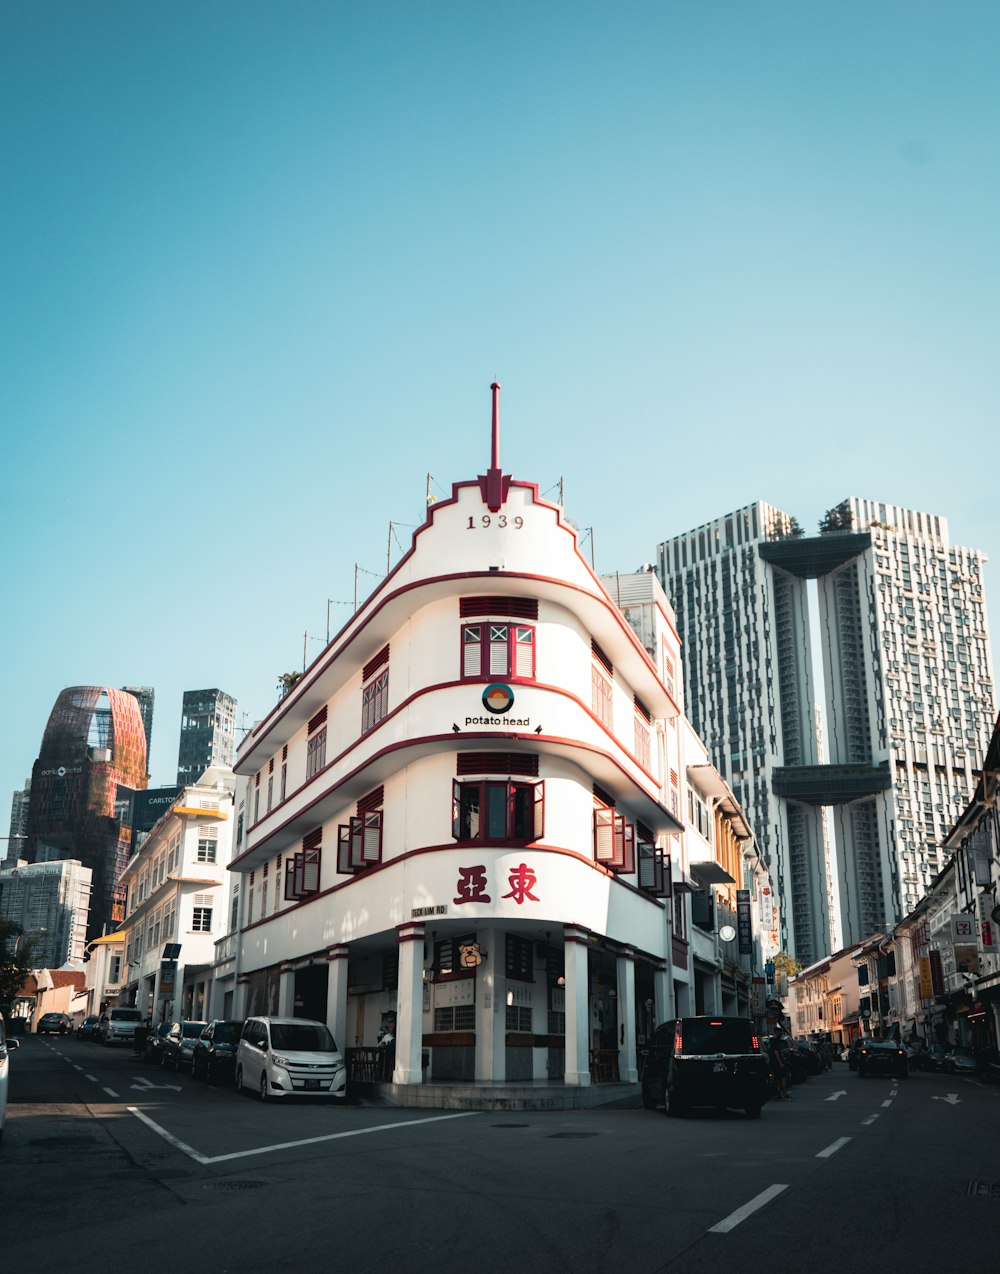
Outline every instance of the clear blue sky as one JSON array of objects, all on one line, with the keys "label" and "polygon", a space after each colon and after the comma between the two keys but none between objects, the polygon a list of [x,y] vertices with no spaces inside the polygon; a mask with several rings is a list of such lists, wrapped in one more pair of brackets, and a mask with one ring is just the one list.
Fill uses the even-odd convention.
[{"label": "clear blue sky", "polygon": [[156,4],[7,0],[0,9],[0,417],[3,429],[0,818],[33,764],[50,707],[62,686],[80,683],[155,686],[153,783],[173,782],[182,690],[222,686],[251,721],[269,710],[278,673],[302,666],[303,633],[325,636],[328,599],[352,600],[357,563],[364,592],[385,567],[390,525],[421,521],[428,472],[441,492],[488,465],[490,381],[503,382],[502,466],[548,491],[564,478],[567,514],[592,533],[598,570],[635,569],[664,538],[759,497],[783,507],[811,531],[825,510],[852,493],[947,515],[954,542],[986,549],[995,632],[1000,604],[996,455],[1000,318],[1000,5],[989,2],[479,3],[204,0]]}]

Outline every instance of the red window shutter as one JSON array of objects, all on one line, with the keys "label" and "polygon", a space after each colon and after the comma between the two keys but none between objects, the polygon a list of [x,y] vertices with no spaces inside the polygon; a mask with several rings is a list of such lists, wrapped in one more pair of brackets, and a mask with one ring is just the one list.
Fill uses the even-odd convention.
[{"label": "red window shutter", "polygon": [[534,628],[519,626],[514,629],[513,675],[528,678],[535,678],[535,655]]},{"label": "red window shutter", "polygon": [[632,874],[635,870],[635,829],[633,824],[626,822],[624,830],[624,849],[621,870],[624,874]]},{"label": "red window shutter", "polygon": [[462,784],[457,780],[453,780],[452,815],[452,837],[456,840],[460,838],[461,824],[461,806]]},{"label": "red window shutter", "polygon": [[288,749],[287,743],[286,745],[283,745],[282,752],[282,762],[287,761]]},{"label": "red window shutter", "polygon": [[363,815],[361,821],[363,825],[362,838],[362,853],[363,865],[368,866],[381,861],[382,838],[382,810],[374,810]]},{"label": "red window shutter", "polygon": [[608,866],[613,861],[615,849],[614,840],[614,810],[609,808],[599,808],[594,810],[594,849],[596,861]]},{"label": "red window shutter", "polygon": [[544,833],[544,781],[535,785],[534,796],[534,822],[533,837],[535,841],[542,840]]},{"label": "red window shutter", "polygon": [[644,719],[648,724],[651,720],[651,715],[648,709],[638,696],[634,696],[634,704],[636,713]]},{"label": "red window shutter", "polygon": [[295,864],[293,855],[286,859],[284,873],[284,899],[290,901],[296,901],[298,896],[295,892]]},{"label": "red window shutter", "polygon": [[272,757],[269,761],[268,773],[273,775],[274,767],[274,758]]},{"label": "red window shutter", "polygon": [[350,825],[338,825],[338,849],[337,870],[338,874],[352,874],[352,869],[350,861]]},{"label": "red window shutter", "polygon": [[308,722],[307,734],[312,734],[321,726],[326,723],[328,714],[328,709],[325,704]]},{"label": "red window shutter", "polygon": [[468,678],[479,677],[483,674],[482,641],[482,627],[478,625],[465,625],[462,631],[462,676]]},{"label": "red window shutter", "polygon": [[389,645],[387,645],[363,667],[362,678],[363,682],[367,682],[374,673],[389,661]]},{"label": "red window shutter", "polygon": [[495,677],[507,677],[509,668],[509,627],[505,625],[490,624],[489,629],[489,646],[488,675]]},{"label": "red window shutter", "polygon": [[321,852],[320,848],[311,848],[303,851],[303,878],[302,889],[304,895],[314,894],[319,891]]}]

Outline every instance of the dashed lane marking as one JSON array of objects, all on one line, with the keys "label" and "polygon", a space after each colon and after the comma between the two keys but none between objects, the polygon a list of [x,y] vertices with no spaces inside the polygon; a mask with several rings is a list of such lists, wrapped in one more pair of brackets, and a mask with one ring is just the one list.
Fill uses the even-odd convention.
[{"label": "dashed lane marking", "polygon": [[718,1223],[709,1229],[708,1233],[728,1233],[748,1217],[768,1203],[789,1187],[787,1184],[773,1184]]},{"label": "dashed lane marking", "polygon": [[838,1139],[821,1151],[817,1153],[816,1158],[829,1158],[851,1141],[851,1137],[843,1137]]}]

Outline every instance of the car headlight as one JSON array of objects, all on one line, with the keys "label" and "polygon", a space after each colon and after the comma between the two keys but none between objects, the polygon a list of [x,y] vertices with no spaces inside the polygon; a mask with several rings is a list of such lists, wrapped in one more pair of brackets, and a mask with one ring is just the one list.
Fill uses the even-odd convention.
[{"label": "car headlight", "polygon": [[280,1055],[272,1055],[272,1063],[284,1067],[288,1067],[290,1064],[289,1059]]}]

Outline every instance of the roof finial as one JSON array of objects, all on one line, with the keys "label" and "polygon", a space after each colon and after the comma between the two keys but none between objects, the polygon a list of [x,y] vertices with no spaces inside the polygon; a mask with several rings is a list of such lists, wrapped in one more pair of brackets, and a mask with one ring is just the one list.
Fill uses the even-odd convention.
[{"label": "roof finial", "polygon": [[500,465],[499,450],[499,392],[501,387],[498,382],[493,382],[490,387],[493,395],[492,418],[492,442],[491,465],[492,469],[499,469]]},{"label": "roof finial", "polygon": [[479,475],[479,481],[482,497],[491,512],[498,512],[507,497],[511,478],[501,472],[499,454],[499,398],[500,384],[495,381],[491,386],[493,399],[492,416],[492,435],[491,466],[485,475]]}]

